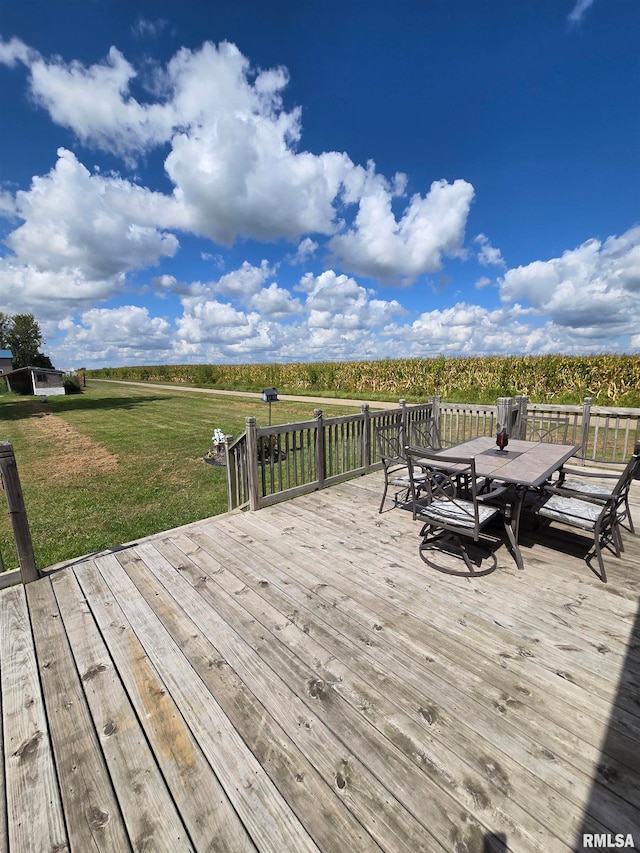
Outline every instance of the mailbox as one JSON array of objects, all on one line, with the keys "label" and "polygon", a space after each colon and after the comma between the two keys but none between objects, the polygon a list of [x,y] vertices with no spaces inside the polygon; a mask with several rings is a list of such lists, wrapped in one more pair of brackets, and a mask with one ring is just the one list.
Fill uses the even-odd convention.
[{"label": "mailbox", "polygon": [[262,401],[266,403],[278,402],[278,392],[276,388],[269,388],[262,391]]}]

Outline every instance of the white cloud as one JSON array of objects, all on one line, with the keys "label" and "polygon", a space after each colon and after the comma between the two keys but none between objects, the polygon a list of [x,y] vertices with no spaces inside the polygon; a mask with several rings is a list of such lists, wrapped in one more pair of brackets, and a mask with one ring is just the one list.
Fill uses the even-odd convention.
[{"label": "white cloud", "polygon": [[0,189],[0,216],[9,219],[15,218],[16,212],[16,205],[14,196],[9,192]]},{"label": "white cloud", "polygon": [[406,313],[397,300],[386,301],[373,298],[373,291],[367,290],[350,277],[336,274],[333,270],[329,270],[316,277],[309,273],[303,277],[297,289],[307,294],[304,308],[308,314],[308,324],[310,328],[343,329],[371,329],[390,321],[393,316]]},{"label": "white cloud", "polygon": [[269,266],[267,261],[263,260],[259,268],[245,261],[240,268],[224,275],[216,282],[212,284],[212,290],[223,295],[243,297],[247,299],[260,292],[267,279],[275,274],[275,269]]},{"label": "white cloud", "polygon": [[388,185],[380,176],[369,176],[362,187],[355,190],[362,192],[354,225],[344,233],[335,236],[329,243],[344,268],[357,274],[388,280],[404,277],[411,281],[421,274],[441,270],[443,255],[450,257],[461,256],[467,217],[474,193],[472,185],[463,180],[456,180],[451,184],[443,180],[432,183],[429,193],[424,198],[419,194],[414,195],[398,222],[391,207],[393,194]]},{"label": "white cloud", "polygon": [[38,53],[18,39],[14,37],[7,42],[0,38],[0,63],[12,68],[19,62],[26,64],[37,61],[39,57]]},{"label": "white cloud", "polygon": [[594,0],[577,0],[572,10],[568,16],[568,21],[573,25],[579,25],[583,20],[587,10],[593,5]]},{"label": "white cloud", "polygon": [[92,362],[118,364],[152,363],[159,357],[171,358],[172,349],[171,325],[164,319],[151,317],[146,308],[128,305],[115,309],[94,309],[84,312],[78,323],[68,319],[59,324],[59,330],[65,334],[64,341],[56,349],[56,363],[68,365],[78,365],[82,362],[89,366]]},{"label": "white cloud", "polygon": [[154,193],[118,178],[107,178],[90,174],[71,152],[60,148],[57,164],[48,175],[34,178],[30,190],[17,192],[15,205],[18,216],[25,221],[4,240],[15,254],[14,262],[28,264],[41,271],[58,272],[71,268],[88,279],[107,279],[120,276],[130,270],[156,264],[161,256],[173,256],[179,246],[174,235],[162,232],[154,225],[161,220],[171,218],[172,202],[160,194]]},{"label": "white cloud", "polygon": [[314,256],[319,247],[319,244],[310,238],[305,238],[299,243],[295,257],[290,262],[292,265],[303,264]]},{"label": "white cloud", "polygon": [[[297,150],[301,138],[300,109],[284,110],[282,94],[289,80],[285,68],[271,68],[256,73],[236,46],[223,41],[218,47],[207,41],[199,50],[180,49],[164,69],[157,69],[153,79],[146,82],[116,48],[111,48],[105,61],[87,67],[78,62],[66,63],[57,58],[47,61],[20,43],[6,48],[7,62],[18,57],[29,66],[31,93],[56,122],[71,129],[85,143],[123,156],[126,162],[153,146],[170,145],[164,168],[174,185],[172,214],[165,227],[181,228],[229,246],[239,237],[294,240],[306,234],[336,235],[331,246],[350,271],[383,278],[414,277],[440,268],[442,255],[459,256],[473,188],[463,180],[435,182],[426,197],[415,194],[397,221],[392,208],[392,198],[403,196],[408,178],[399,172],[390,182],[376,174],[372,163],[365,169],[354,165],[346,154],[332,151],[315,154]],[[354,226],[341,233],[336,211],[339,203],[359,205]],[[134,98],[130,91],[133,81],[149,87],[149,103]],[[307,256],[314,244],[310,237],[300,248]]]},{"label": "white cloud", "polygon": [[415,357],[434,357],[440,354],[447,356],[475,356],[495,354],[572,353],[593,352],[593,340],[579,339],[572,332],[550,322],[538,325],[521,321],[526,314],[517,307],[492,310],[462,302],[445,309],[438,309],[424,313],[412,323],[402,326],[394,324],[387,326],[383,331],[383,336],[396,345],[401,341],[407,355]]},{"label": "white cloud", "polygon": [[604,338],[634,332],[640,325],[640,309],[638,305],[638,294],[640,290],[640,226],[636,226],[619,237],[610,237],[603,243],[596,239],[589,240],[575,249],[564,252],[561,257],[545,261],[539,261],[507,271],[499,282],[501,298],[505,303],[525,300],[541,315],[549,316],[554,323],[577,330],[581,327],[598,337]]},{"label": "white cloud", "polygon": [[147,20],[141,17],[133,24],[131,29],[133,34],[139,38],[147,38],[156,39],[164,30],[168,23],[166,19]]},{"label": "white cloud", "polygon": [[293,298],[288,290],[280,287],[274,282],[268,288],[263,288],[252,296],[249,301],[248,306],[273,320],[280,319],[293,314],[298,314],[301,310],[301,304],[299,299]]},{"label": "white cloud", "polygon": [[40,322],[50,319],[59,320],[73,312],[82,309],[125,291],[125,282],[122,276],[107,280],[94,280],[85,278],[77,269],[63,269],[58,271],[40,270],[30,265],[15,265],[6,260],[0,260],[0,310],[9,313],[34,313]]},{"label": "white cloud", "polygon": [[486,266],[497,266],[506,269],[506,265],[499,249],[493,247],[487,237],[481,233],[476,236],[473,241],[481,247],[478,253],[478,260],[481,265]]},{"label": "white cloud", "polygon": [[119,154],[130,160],[133,155],[169,140],[174,122],[174,113],[170,104],[156,103],[141,103],[128,93],[131,82],[137,75],[136,70],[116,48],[112,46],[105,61],[87,67],[76,61],[67,64],[58,58],[48,61],[40,57],[29,62],[31,91],[37,103],[46,109],[56,123],[69,128],[85,143]]},{"label": "white cloud", "polygon": [[203,343],[232,343],[249,338],[255,334],[255,330],[261,319],[257,313],[248,313],[238,310],[230,303],[222,303],[214,299],[203,299],[187,297],[182,299],[184,310],[183,315],[177,321],[177,338],[192,345]]},{"label": "white cloud", "polygon": [[[87,145],[121,156],[127,168],[156,146],[163,150],[170,189],[159,192],[113,173],[90,172],[73,152],[60,148],[54,168],[14,195],[0,193],[0,213],[21,223],[4,237],[11,254],[0,260],[0,311],[33,312],[58,338],[54,357],[62,362],[127,363],[218,360],[352,358],[470,353],[614,350],[623,337],[639,348],[640,226],[603,242],[591,240],[557,258],[507,270],[502,255],[482,232],[475,237],[479,263],[504,270],[498,284],[504,306],[494,311],[460,302],[451,308],[425,312],[411,323],[398,319],[409,314],[397,300],[386,300],[345,272],[402,284],[441,270],[444,258],[465,258],[464,237],[474,189],[466,180],[435,181],[427,192],[405,197],[409,179],[401,172],[388,179],[377,173],[374,162],[356,166],[346,154],[330,151],[315,155],[302,149],[301,111],[282,105],[289,75],[282,67],[256,71],[234,45],[205,43],[199,50],[181,49],[164,68],[144,65],[142,74],[114,47],[103,62],[88,66],[44,58],[17,39],[0,43],[0,63],[10,67],[23,62],[30,71],[31,94],[56,122],[70,129]],[[143,272],[176,255],[180,247],[175,231],[229,245],[239,238],[295,241],[282,262],[245,263],[221,275],[228,257],[194,239],[182,242],[197,260],[214,260],[217,278],[189,279],[172,264],[148,279]],[[170,313],[180,299],[183,314],[171,322],[137,306],[88,308],[114,297],[123,302],[134,287],[139,294],[153,292],[160,298],[155,304]],[[283,284],[292,264],[319,264],[327,244],[336,258],[336,269],[307,273],[292,291]],[[436,296],[448,284],[460,287],[448,268],[432,288]],[[154,36],[156,24],[140,19],[138,34]],[[591,4],[582,1],[573,10],[579,18]],[[493,282],[484,275],[474,285],[480,290]]]}]

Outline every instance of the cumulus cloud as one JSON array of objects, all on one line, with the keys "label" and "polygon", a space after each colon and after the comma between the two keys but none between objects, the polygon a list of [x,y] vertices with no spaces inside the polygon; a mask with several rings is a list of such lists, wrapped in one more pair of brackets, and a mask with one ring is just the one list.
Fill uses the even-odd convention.
[{"label": "cumulus cloud", "polygon": [[263,260],[258,268],[246,261],[239,268],[224,275],[216,282],[212,284],[212,290],[223,295],[241,297],[248,299],[259,292],[269,277],[275,275],[275,268],[270,267],[267,261]]},{"label": "cumulus cloud", "polygon": [[16,213],[25,222],[5,238],[7,245],[13,250],[16,262],[28,263],[40,271],[58,272],[65,269],[74,269],[87,278],[103,280],[121,275],[130,270],[155,264],[161,256],[173,256],[179,247],[175,235],[160,231],[154,224],[165,218],[171,203],[162,196],[117,178],[107,178],[90,174],[71,152],[60,148],[57,164],[48,175],[34,178],[30,190],[17,192],[15,204]]},{"label": "cumulus cloud", "polygon": [[67,318],[58,325],[65,336],[64,343],[58,347],[57,358],[67,366],[73,366],[81,355],[81,360],[90,363],[94,360],[117,364],[125,362],[131,364],[154,361],[160,355],[171,356],[172,341],[170,324],[165,319],[150,316],[146,308],[129,305],[114,309],[92,309],[83,313],[78,323]]},{"label": "cumulus cloud", "polygon": [[0,263],[0,310],[9,313],[35,313],[39,320],[60,319],[76,311],[125,292],[125,281],[121,276],[111,279],[87,279],[78,269],[68,268],[57,271],[38,269],[31,265],[14,264],[9,260],[3,259]]},{"label": "cumulus cloud", "polygon": [[[220,360],[349,358],[499,352],[589,351],[614,348],[622,337],[639,347],[640,227],[603,241],[591,240],[557,258],[510,269],[484,233],[475,236],[472,247],[479,263],[498,272],[502,307],[493,311],[461,302],[449,309],[427,310],[412,321],[400,301],[381,299],[379,290],[361,285],[356,276],[378,279],[384,284],[409,284],[420,276],[440,272],[446,258],[466,259],[464,240],[474,189],[465,179],[433,181],[428,191],[408,193],[409,178],[401,172],[389,178],[377,173],[374,162],[356,166],[345,152],[313,153],[303,150],[301,108],[284,108],[288,72],[280,66],[256,71],[235,45],[205,43],[198,50],[180,49],[164,67],[145,64],[140,71],[114,47],[103,61],[90,65],[45,57],[18,40],[0,41],[0,64],[27,66],[32,99],[85,145],[122,158],[123,173],[90,171],[77,154],[62,148],[50,173],[33,178],[30,188],[0,195],[0,213],[10,225],[3,239],[10,253],[0,260],[0,310],[18,313],[32,310],[58,338],[55,354],[65,362],[124,363]],[[228,247],[242,239],[291,242],[282,262],[262,260],[263,250],[227,273],[228,254],[212,244]],[[160,189],[143,186],[131,172],[154,149],[159,149],[166,165]],[[154,293],[169,318],[178,304],[183,312],[175,320],[151,316],[145,307],[108,305],[108,300],[131,301],[133,293]],[[169,260],[191,250],[196,263],[213,259],[217,273],[191,277]],[[448,268],[424,295],[434,300],[447,283],[458,289],[454,271]],[[136,33],[149,38],[160,33],[160,24],[139,19]],[[297,263],[313,269],[294,286],[286,278]],[[317,272],[327,247],[333,254],[334,269]],[[573,11],[581,17],[590,4],[581,1]],[[483,275],[475,288],[489,287],[491,280]]]},{"label": "cumulus cloud", "polygon": [[508,270],[499,282],[501,298],[505,302],[526,301],[539,313],[550,317],[555,324],[572,328],[598,329],[598,336],[630,333],[640,327],[640,311],[637,298],[640,291],[640,225],[619,236],[611,236],[603,243],[596,239],[590,239],[575,249],[564,252],[561,257],[533,263]]},{"label": "cumulus cloud", "polygon": [[221,302],[217,299],[183,298],[183,315],[176,320],[177,329],[174,345],[174,355],[178,360],[215,361],[250,361],[256,358],[271,358],[279,354],[285,332],[280,325],[263,318],[259,312],[239,310],[230,303]]},{"label": "cumulus cloud", "polygon": [[580,353],[593,351],[593,341],[579,340],[566,330],[550,322],[541,324],[522,322],[527,313],[517,308],[511,309],[504,308],[492,310],[462,302],[445,309],[437,309],[424,313],[411,324],[401,325],[391,324],[383,330],[382,336],[393,342],[401,341],[407,355],[415,357],[434,357],[441,354],[451,356],[525,353]]},{"label": "cumulus cloud", "polygon": [[474,242],[480,246],[477,257],[480,264],[484,266],[497,266],[506,269],[506,265],[499,249],[493,247],[487,237],[481,233],[474,238]]},{"label": "cumulus cloud", "polygon": [[388,280],[404,277],[410,282],[421,274],[441,270],[443,255],[449,257],[461,256],[467,217],[474,193],[472,185],[463,180],[433,182],[427,195],[414,194],[399,221],[395,216],[392,207],[392,199],[398,191],[397,185],[393,190],[379,175],[369,175],[359,191],[361,195],[353,227],[333,238],[329,244],[344,268],[357,274]]},{"label": "cumulus cloud", "polygon": [[174,113],[169,103],[142,103],[128,93],[131,82],[137,75],[136,70],[116,48],[112,46],[105,61],[87,67],[78,62],[65,63],[58,57],[48,60],[38,55],[28,54],[31,92],[36,102],[48,111],[54,122],[72,130],[83,143],[127,157],[130,162],[133,155],[169,140],[174,122]]},{"label": "cumulus cloud", "polygon": [[314,256],[319,247],[319,244],[310,238],[306,237],[300,242],[297,249],[295,257],[291,259],[290,263],[293,265],[299,264],[303,264]]},{"label": "cumulus cloud", "polygon": [[[120,155],[127,161],[159,145],[169,146],[164,168],[174,187],[173,225],[229,246],[240,236],[267,241],[282,238],[295,240],[307,234],[336,235],[332,247],[350,271],[384,278],[409,277],[441,268],[441,256],[459,254],[473,189],[466,181],[435,182],[426,197],[415,194],[397,222],[390,201],[403,195],[408,179],[400,173],[390,181],[375,173],[375,166],[357,167],[346,154],[332,151],[315,154],[299,149],[301,137],[301,109],[285,110],[282,98],[289,76],[283,67],[255,71],[234,44],[205,42],[199,50],[180,49],[165,68],[157,68],[151,79],[142,79],[132,64],[113,46],[105,60],[89,66],[41,57],[17,40],[5,46],[6,62],[22,61],[29,67],[31,94],[56,122],[71,129],[84,143]],[[336,214],[339,205],[358,205],[354,227],[345,229]],[[150,96],[145,102],[130,94],[133,81]],[[306,236],[300,259],[310,254],[314,241]]]},{"label": "cumulus cloud", "polygon": [[264,288],[253,294],[248,304],[250,308],[254,309],[262,315],[266,316],[274,320],[281,319],[289,315],[301,313],[301,304],[299,299],[293,297],[287,289],[279,287],[275,282],[268,287]]},{"label": "cumulus cloud", "polygon": [[393,316],[406,312],[397,300],[387,301],[374,298],[372,291],[367,290],[350,277],[336,274],[333,270],[329,270],[316,277],[311,273],[304,276],[296,289],[306,293],[305,309],[308,315],[308,325],[313,328],[340,329],[370,329],[390,321]]}]

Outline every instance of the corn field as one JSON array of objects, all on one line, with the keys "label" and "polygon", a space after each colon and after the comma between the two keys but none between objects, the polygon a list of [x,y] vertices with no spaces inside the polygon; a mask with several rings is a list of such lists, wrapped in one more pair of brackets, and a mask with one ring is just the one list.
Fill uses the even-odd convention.
[{"label": "corn field", "polygon": [[445,400],[473,403],[494,402],[498,396],[526,395],[533,401],[544,403],[580,403],[584,397],[591,397],[594,405],[640,407],[640,355],[610,355],[576,356],[545,355],[500,357],[412,359],[387,359],[377,361],[231,365],[227,364],[136,366],[87,371],[88,377],[176,383],[225,389],[259,391],[267,387],[277,387],[280,393],[362,397],[370,399],[392,399],[423,400],[431,394],[441,394]]}]

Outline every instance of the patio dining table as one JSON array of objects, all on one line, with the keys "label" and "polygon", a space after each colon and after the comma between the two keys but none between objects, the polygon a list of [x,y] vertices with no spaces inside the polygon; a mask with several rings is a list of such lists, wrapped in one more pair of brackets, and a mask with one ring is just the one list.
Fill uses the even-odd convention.
[{"label": "patio dining table", "polygon": [[518,544],[518,533],[521,509],[527,490],[540,487],[580,449],[580,445],[559,444],[510,439],[507,448],[499,451],[495,437],[481,436],[441,450],[436,454],[446,460],[447,456],[460,457],[474,457],[477,476],[485,478],[488,482],[497,481],[510,487],[508,491],[507,504],[508,520],[512,530],[516,561],[519,569],[524,568]]}]

